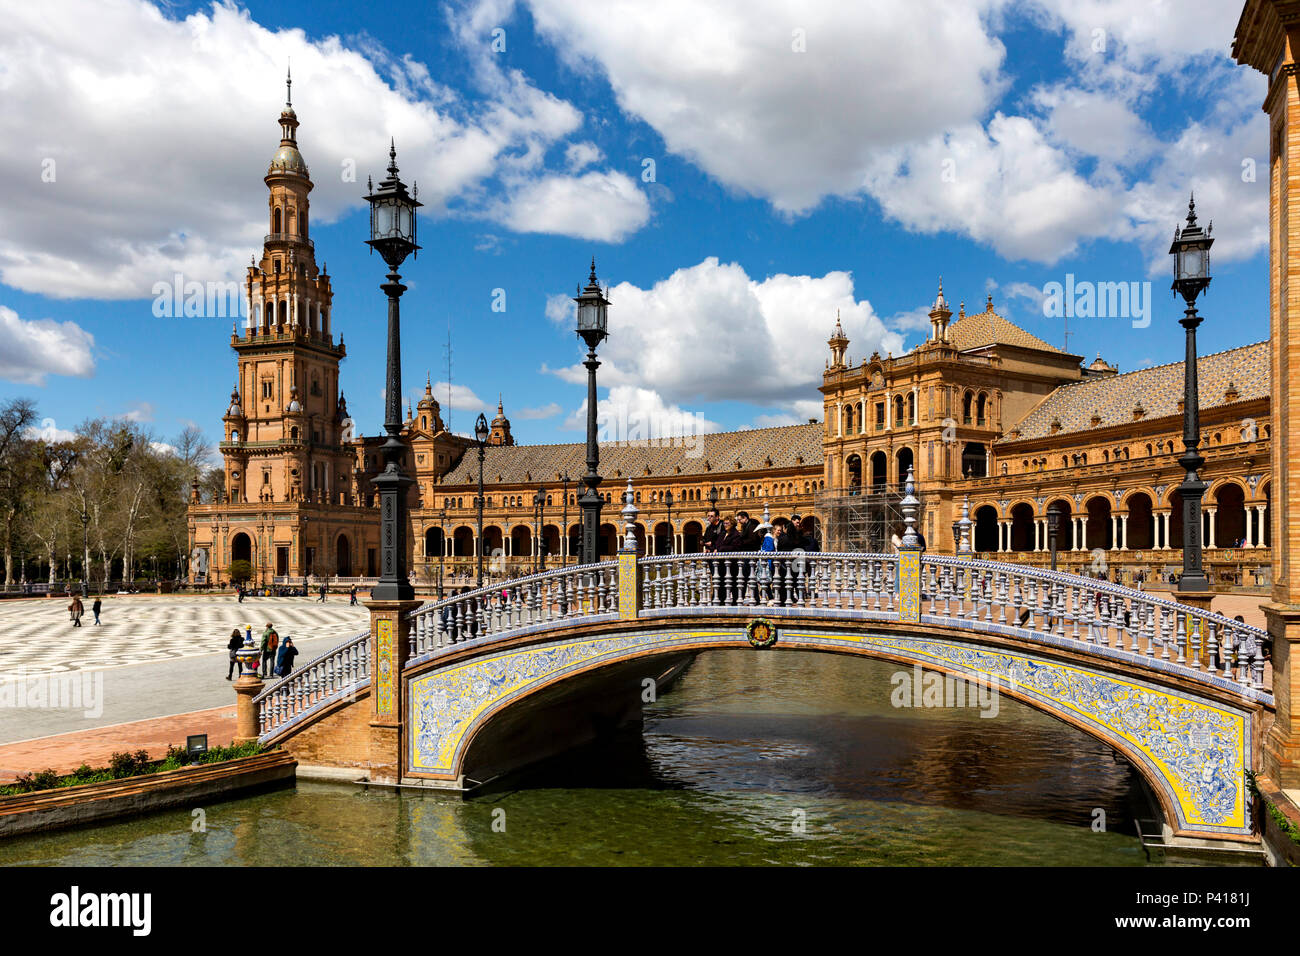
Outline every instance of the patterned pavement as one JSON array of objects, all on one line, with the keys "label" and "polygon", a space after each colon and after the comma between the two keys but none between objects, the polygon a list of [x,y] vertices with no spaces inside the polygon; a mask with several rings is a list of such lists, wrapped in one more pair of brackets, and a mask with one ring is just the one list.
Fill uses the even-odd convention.
[{"label": "patterned pavement", "polygon": [[364,606],[349,607],[347,596],[333,596],[323,605],[311,597],[279,598],[246,598],[242,605],[235,597],[203,596],[110,595],[104,599],[100,627],[94,624],[88,600],[82,628],[72,627],[65,598],[0,600],[0,680],[95,669],[224,652],[232,628],[252,625],[256,637],[270,620],[281,637],[291,636],[296,642],[329,637],[331,645],[367,629],[368,614]]}]

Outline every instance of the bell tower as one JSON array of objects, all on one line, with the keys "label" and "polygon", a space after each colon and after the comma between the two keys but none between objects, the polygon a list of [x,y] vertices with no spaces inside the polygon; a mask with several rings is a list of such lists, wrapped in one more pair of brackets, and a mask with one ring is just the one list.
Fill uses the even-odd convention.
[{"label": "bell tower", "polygon": [[232,502],[307,501],[338,503],[350,492],[354,452],[345,446],[348,417],[339,400],[339,364],[346,353],[341,337],[336,345],[331,336],[332,289],[326,269],[317,267],[309,226],[309,195],[313,185],[297,142],[298,119],[291,103],[291,77],[286,78],[286,103],[279,117],[280,139],[263,179],[268,189],[267,232],[260,261],[250,263],[245,277],[249,318],[243,331],[235,330],[230,343],[238,355],[238,377],[221,449],[227,458],[227,492]]}]

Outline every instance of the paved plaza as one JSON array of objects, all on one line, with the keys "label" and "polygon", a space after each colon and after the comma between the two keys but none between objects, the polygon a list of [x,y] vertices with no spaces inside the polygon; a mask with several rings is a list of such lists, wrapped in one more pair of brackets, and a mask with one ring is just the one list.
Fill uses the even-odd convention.
[{"label": "paved plaza", "polygon": [[268,621],[273,622],[281,638],[289,636],[297,643],[316,638],[332,638],[335,643],[367,629],[368,614],[363,606],[349,607],[347,596],[333,596],[323,604],[310,597],[278,598],[247,598],[241,605],[234,596],[188,596],[110,595],[104,599],[100,626],[95,626],[88,599],[82,628],[72,627],[65,598],[0,601],[0,679],[113,667],[224,651],[232,628],[251,625],[257,637]]}]

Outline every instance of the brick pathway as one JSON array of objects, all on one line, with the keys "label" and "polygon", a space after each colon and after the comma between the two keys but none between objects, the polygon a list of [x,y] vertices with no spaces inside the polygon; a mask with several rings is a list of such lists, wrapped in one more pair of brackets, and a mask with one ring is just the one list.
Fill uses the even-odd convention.
[{"label": "brick pathway", "polygon": [[0,746],[0,783],[11,782],[20,773],[35,772],[50,768],[60,772],[70,772],[85,762],[93,767],[107,766],[113,752],[147,750],[152,758],[161,759],[170,745],[184,746],[186,735],[207,734],[209,747],[230,745],[234,736],[236,713],[233,701],[230,706],[114,725],[18,742]]}]

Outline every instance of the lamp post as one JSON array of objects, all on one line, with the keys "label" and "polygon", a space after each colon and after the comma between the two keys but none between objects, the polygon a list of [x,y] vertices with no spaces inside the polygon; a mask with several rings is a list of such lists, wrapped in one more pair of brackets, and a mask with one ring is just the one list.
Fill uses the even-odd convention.
[{"label": "lamp post", "polygon": [[370,212],[370,238],[366,243],[380,253],[390,269],[386,283],[379,286],[388,296],[387,361],[385,394],[385,427],[387,437],[381,449],[385,469],[371,480],[379,488],[381,505],[381,575],[371,594],[374,601],[405,601],[414,599],[414,589],[407,574],[405,545],[408,487],[415,482],[402,469],[405,448],[400,438],[401,426],[400,402],[401,394],[399,298],[406,289],[397,270],[408,255],[419,252],[416,242],[416,209],[421,206],[414,195],[409,195],[398,175],[394,146],[390,143],[390,162],[387,168],[388,176],[376,190],[368,177]]},{"label": "lamp post", "polygon": [[535,516],[535,531],[534,546],[536,550],[535,571],[544,570],[544,546],[543,531],[545,496],[545,489],[540,487],[533,497]]},{"label": "lamp post", "polygon": [[83,559],[82,598],[88,597],[88,577],[90,564],[90,560],[88,542],[88,529],[89,515],[84,509],[80,515],[83,526],[83,551],[84,555]]},{"label": "lamp post", "polygon": [[478,492],[476,500],[477,518],[477,556],[476,587],[481,588],[483,584],[484,522],[483,512],[484,502],[483,474],[486,442],[489,435],[489,427],[484,415],[480,412],[475,427],[475,436],[478,446]]},{"label": "lamp post", "polygon": [[667,511],[667,522],[669,526],[669,545],[668,552],[671,556],[675,551],[675,532],[671,520],[671,512],[673,501],[673,496],[671,490],[667,490],[664,495],[664,500]]},{"label": "lamp post", "polygon": [[1187,307],[1180,323],[1185,330],[1184,433],[1183,438],[1185,449],[1177,461],[1186,472],[1180,487],[1183,511],[1183,570],[1178,587],[1180,591],[1208,591],[1209,583],[1202,567],[1201,501],[1207,486],[1197,474],[1205,461],[1199,450],[1199,410],[1196,329],[1202,321],[1195,310],[1195,299],[1212,281],[1208,270],[1211,226],[1203,231],[1196,222],[1194,196],[1190,199],[1186,224],[1180,230],[1176,227],[1170,253],[1175,259],[1175,274],[1171,289],[1183,297]]},{"label": "lamp post", "polygon": [[597,402],[596,371],[600,364],[596,357],[596,348],[607,335],[607,313],[609,302],[602,292],[596,277],[593,257],[588,285],[574,300],[577,304],[577,333],[588,346],[588,354],[584,364],[588,371],[587,428],[587,472],[582,479],[584,490],[579,498],[582,529],[582,563],[594,563],[599,555],[598,531],[602,500],[598,488],[602,480],[597,471],[599,460],[596,429],[597,425]]},{"label": "lamp post", "polygon": [[716,486],[712,486],[708,495],[708,500],[710,504],[710,510],[717,511],[717,502],[719,498],[718,490]]},{"label": "lamp post", "polygon": [[1047,507],[1048,527],[1048,538],[1050,554],[1050,567],[1053,572],[1057,570],[1057,555],[1058,539],[1062,514],[1059,503],[1054,502]]}]

